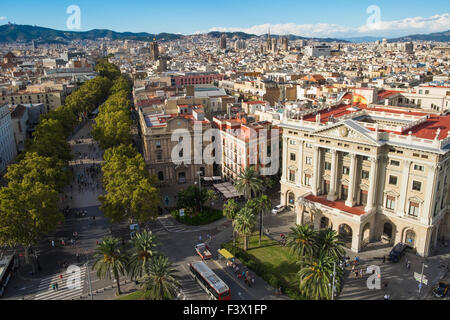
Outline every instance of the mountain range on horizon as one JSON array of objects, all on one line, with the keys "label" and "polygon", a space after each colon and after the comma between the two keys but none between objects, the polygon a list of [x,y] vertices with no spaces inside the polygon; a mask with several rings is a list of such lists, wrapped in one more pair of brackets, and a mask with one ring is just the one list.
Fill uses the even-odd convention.
[{"label": "mountain range on horizon", "polygon": [[[68,43],[75,40],[95,40],[104,38],[108,38],[112,40],[128,40],[149,41],[156,40],[160,41],[181,39],[186,37],[199,36],[203,34],[187,35],[168,33],[153,34],[145,32],[136,33],[132,32],[119,32],[103,29],[97,29],[86,31],[65,31],[42,27],[37,26],[12,24],[8,23],[0,26],[0,43],[27,42],[35,41],[37,43]],[[388,39],[389,42],[422,41],[450,42],[450,30],[446,31],[428,34],[418,34],[395,38]],[[324,42],[334,42],[351,43],[372,42],[383,39],[383,37],[373,37],[367,36],[348,38],[316,38],[304,37],[290,34],[286,36],[291,40],[314,40]],[[237,37],[244,40],[256,37],[267,37],[267,35],[261,35],[249,34],[242,32],[222,32],[214,31],[206,34],[212,37],[219,38],[224,34],[229,38]],[[277,38],[282,37],[281,35],[271,35],[271,37]]]}]

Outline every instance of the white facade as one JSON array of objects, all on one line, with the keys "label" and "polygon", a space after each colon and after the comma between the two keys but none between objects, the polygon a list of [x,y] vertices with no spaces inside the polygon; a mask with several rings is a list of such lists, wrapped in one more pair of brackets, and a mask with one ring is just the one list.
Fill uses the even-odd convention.
[{"label": "white facade", "polygon": [[13,161],[17,154],[16,146],[14,136],[14,132],[10,112],[7,104],[0,106],[0,173],[4,172],[9,164]]},{"label": "white facade", "polygon": [[305,54],[310,57],[329,56],[331,55],[331,47],[328,45],[316,45],[318,46],[313,46],[305,47]]}]

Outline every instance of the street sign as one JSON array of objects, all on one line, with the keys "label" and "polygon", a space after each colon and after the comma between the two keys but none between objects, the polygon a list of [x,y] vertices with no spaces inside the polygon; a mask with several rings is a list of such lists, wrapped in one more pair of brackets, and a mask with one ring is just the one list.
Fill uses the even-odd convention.
[{"label": "street sign", "polygon": [[180,217],[184,217],[185,215],[185,209],[180,209],[179,211],[179,215]]},{"label": "street sign", "polygon": [[425,275],[423,275],[423,279],[422,280],[422,275],[416,272],[414,274],[414,279],[420,283],[421,282],[426,285],[427,285],[428,281]]}]

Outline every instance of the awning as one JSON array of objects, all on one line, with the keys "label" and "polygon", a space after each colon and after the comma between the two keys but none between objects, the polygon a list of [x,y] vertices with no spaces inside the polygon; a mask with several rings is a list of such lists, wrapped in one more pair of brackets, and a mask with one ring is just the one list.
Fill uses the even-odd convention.
[{"label": "awning", "polygon": [[218,253],[226,259],[233,259],[234,257],[230,252],[225,249],[220,249],[222,250],[218,250]]}]

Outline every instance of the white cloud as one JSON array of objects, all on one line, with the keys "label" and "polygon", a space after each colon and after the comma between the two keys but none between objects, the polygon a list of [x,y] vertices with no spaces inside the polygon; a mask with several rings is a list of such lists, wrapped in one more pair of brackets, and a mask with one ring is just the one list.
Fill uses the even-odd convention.
[{"label": "white cloud", "polygon": [[373,35],[374,36],[392,36],[405,35],[411,33],[427,33],[445,31],[450,30],[450,14],[446,13],[444,14],[439,14],[426,18],[421,17],[407,18],[402,20],[388,21],[381,21],[377,23],[364,25],[356,28],[342,25],[325,23],[311,24],[298,24],[294,23],[280,24],[268,24],[256,25],[248,28],[232,27],[214,27],[208,31],[235,32],[242,32],[259,35],[266,34],[270,28],[271,33],[280,35],[287,34],[309,37],[347,37]]},{"label": "white cloud", "polygon": [[7,20],[7,17],[1,16],[0,17],[0,21]]}]

